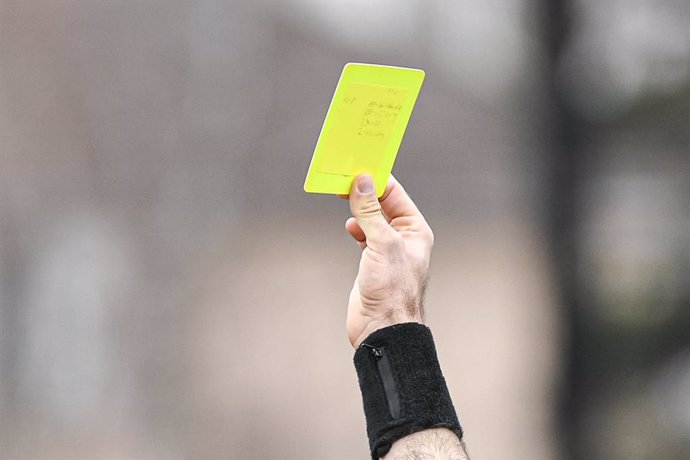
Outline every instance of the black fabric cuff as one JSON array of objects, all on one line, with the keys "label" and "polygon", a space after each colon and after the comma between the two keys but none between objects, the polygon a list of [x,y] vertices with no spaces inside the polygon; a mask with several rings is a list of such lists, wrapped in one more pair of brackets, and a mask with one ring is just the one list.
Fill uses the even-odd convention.
[{"label": "black fabric cuff", "polygon": [[354,361],[363,398],[370,448],[374,460],[386,455],[395,441],[412,433],[431,428],[444,427],[450,429],[461,439],[463,434],[444,379],[439,364],[430,328],[418,323],[403,323],[380,329],[369,335],[355,352]]}]

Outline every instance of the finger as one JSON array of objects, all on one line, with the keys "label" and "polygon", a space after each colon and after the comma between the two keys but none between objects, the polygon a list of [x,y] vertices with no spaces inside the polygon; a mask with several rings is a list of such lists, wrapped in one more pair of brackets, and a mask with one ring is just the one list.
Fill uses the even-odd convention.
[{"label": "finger", "polygon": [[388,217],[389,221],[401,217],[423,217],[415,204],[409,196],[401,184],[391,175],[388,182],[386,189],[380,199],[381,207],[386,216]]},{"label": "finger", "polygon": [[349,195],[343,194],[337,194],[338,198],[342,199],[347,200],[349,199]]},{"label": "finger", "polygon": [[347,220],[345,225],[346,229],[352,238],[359,242],[364,242],[366,239],[365,235],[363,231],[359,225],[354,217],[347,218]]},{"label": "finger", "polygon": [[359,175],[354,181],[349,198],[350,209],[357,223],[365,235],[367,246],[374,250],[382,249],[395,238],[396,233],[390,226],[382,213],[381,206],[378,200],[372,176],[368,174]]}]

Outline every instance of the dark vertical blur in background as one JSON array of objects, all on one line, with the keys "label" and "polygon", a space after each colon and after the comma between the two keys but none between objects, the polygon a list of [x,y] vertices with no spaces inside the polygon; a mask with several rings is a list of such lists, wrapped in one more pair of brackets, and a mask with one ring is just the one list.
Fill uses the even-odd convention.
[{"label": "dark vertical blur in background", "polygon": [[394,171],[426,215],[437,235],[426,307],[446,376],[474,459],[690,459],[690,2],[561,0],[357,1],[0,0],[0,459],[367,458],[367,445],[361,403],[344,327],[346,301],[358,263],[358,251],[344,232],[347,204],[333,197],[304,194],[301,185],[337,78],[345,62],[366,62],[423,68],[428,74]]},{"label": "dark vertical blur in background", "polygon": [[563,0],[545,1],[545,40],[548,44],[546,72],[550,102],[546,112],[551,138],[546,162],[550,164],[548,212],[552,260],[560,299],[565,341],[559,414],[564,458],[690,458],[690,164],[690,2],[615,2],[610,5]]}]

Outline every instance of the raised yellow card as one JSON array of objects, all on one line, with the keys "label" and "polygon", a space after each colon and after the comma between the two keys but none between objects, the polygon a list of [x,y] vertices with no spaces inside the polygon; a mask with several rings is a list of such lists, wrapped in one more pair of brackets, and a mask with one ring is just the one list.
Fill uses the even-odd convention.
[{"label": "raised yellow card", "polygon": [[343,70],[320,133],[304,185],[304,190],[311,193],[348,194],[355,176],[366,172],[373,176],[378,196],[383,194],[425,75],[423,70],[367,64],[347,63]]}]

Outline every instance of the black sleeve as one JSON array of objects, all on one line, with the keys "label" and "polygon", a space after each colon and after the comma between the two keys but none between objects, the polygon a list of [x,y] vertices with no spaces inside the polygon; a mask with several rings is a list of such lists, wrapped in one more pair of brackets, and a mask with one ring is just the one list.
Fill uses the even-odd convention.
[{"label": "black sleeve", "polygon": [[377,459],[387,454],[395,441],[412,433],[430,428],[444,427],[450,429],[461,439],[463,434],[444,379],[439,364],[431,332],[428,327],[418,323],[403,323],[377,330],[365,339],[355,353],[354,362],[357,371],[367,423],[367,430],[372,458]]}]

